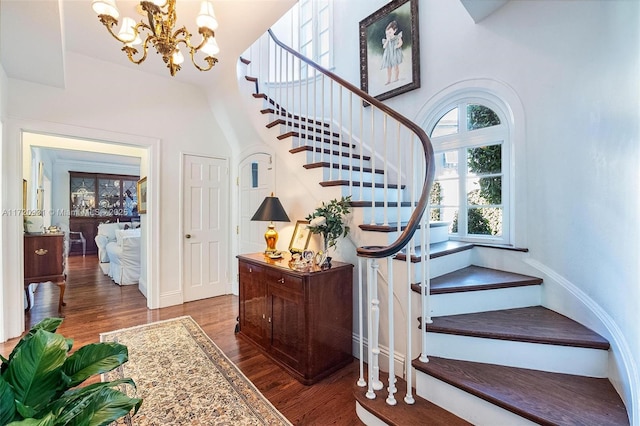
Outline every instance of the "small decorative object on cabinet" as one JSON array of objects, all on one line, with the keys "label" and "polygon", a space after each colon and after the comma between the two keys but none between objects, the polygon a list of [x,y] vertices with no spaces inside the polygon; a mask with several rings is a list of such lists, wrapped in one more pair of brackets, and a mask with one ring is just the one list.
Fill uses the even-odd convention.
[{"label": "small decorative object on cabinet", "polygon": [[261,253],[239,255],[239,336],[258,346],[265,354],[303,384],[310,385],[343,367],[352,361],[352,285],[353,265],[334,261],[332,269],[323,271],[314,266],[302,271],[289,268],[290,254],[284,252],[281,260],[272,260]]},{"label": "small decorative object on cabinet", "polygon": [[58,306],[58,311],[62,312],[62,306],[67,305],[64,301],[64,295],[66,283],[66,277],[64,251],[64,233],[50,234],[32,235],[24,234],[24,287],[27,298],[27,312],[31,307],[30,298],[28,292],[28,286],[32,283],[42,283],[49,282],[57,284],[60,290]]}]

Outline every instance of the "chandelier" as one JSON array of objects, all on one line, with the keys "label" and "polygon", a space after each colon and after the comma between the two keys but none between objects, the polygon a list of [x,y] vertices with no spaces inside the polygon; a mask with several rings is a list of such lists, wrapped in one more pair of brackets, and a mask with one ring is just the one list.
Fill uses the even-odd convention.
[{"label": "chandelier", "polygon": [[[196,19],[199,33],[202,37],[202,41],[196,46],[191,45],[191,34],[184,26],[174,31],[176,20],[176,0],[157,0],[141,1],[137,9],[147,14],[148,24],[141,20],[138,24],[131,17],[124,17],[118,34],[115,33],[113,27],[117,27],[118,23],[119,12],[114,0],[92,0],[92,9],[97,13],[100,21],[107,29],[111,35],[123,44],[122,50],[126,53],[130,61],[136,64],[142,63],[147,57],[149,45],[153,45],[157,53],[161,54],[172,76],[181,69],[181,65],[184,61],[184,56],[178,46],[181,43],[188,52],[195,67],[201,71],[209,71],[219,60],[213,56],[220,52],[215,37],[214,31],[218,26],[211,0],[202,0],[200,12]],[[196,62],[195,53],[200,52],[205,54],[204,60],[208,65],[201,66]],[[142,53],[138,56],[139,51],[135,46],[141,45]],[[146,36],[143,43],[141,36]]]}]

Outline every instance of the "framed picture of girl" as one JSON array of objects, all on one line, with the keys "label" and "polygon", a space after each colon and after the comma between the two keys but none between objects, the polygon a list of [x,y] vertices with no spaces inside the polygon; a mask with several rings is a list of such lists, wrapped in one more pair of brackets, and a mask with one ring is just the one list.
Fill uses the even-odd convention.
[{"label": "framed picture of girl", "polygon": [[360,51],[361,89],[380,101],[420,87],[419,33],[418,14],[418,0],[394,0],[361,21],[359,25]]}]

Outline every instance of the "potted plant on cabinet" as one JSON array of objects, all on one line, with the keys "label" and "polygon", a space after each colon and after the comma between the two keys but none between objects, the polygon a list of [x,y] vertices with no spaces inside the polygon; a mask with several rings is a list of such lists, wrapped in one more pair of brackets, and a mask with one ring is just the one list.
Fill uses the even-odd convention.
[{"label": "potted plant on cabinet", "polygon": [[[313,234],[321,234],[323,243],[321,258],[326,258],[328,266],[330,265],[331,258],[327,256],[329,249],[335,247],[339,238],[347,236],[350,230],[349,226],[345,224],[345,216],[350,213],[351,205],[351,196],[332,200],[327,203],[323,203],[312,213],[305,218],[310,221],[308,228]],[[325,262],[318,262],[323,264]]]}]

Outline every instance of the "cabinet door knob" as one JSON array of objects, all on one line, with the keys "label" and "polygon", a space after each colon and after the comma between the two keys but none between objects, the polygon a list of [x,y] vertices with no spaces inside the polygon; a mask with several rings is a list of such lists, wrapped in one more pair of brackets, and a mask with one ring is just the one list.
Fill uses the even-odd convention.
[{"label": "cabinet door knob", "polygon": [[271,317],[269,317],[268,320],[269,323],[271,323]]},{"label": "cabinet door knob", "polygon": [[286,279],[282,278],[278,280],[279,283],[284,284],[285,280]]},{"label": "cabinet door knob", "polygon": [[191,238],[191,234],[187,234],[186,233],[185,238],[190,239]]},{"label": "cabinet door knob", "polygon": [[40,249],[35,250],[35,254],[39,256],[47,255],[48,251],[49,250],[40,248]]}]

